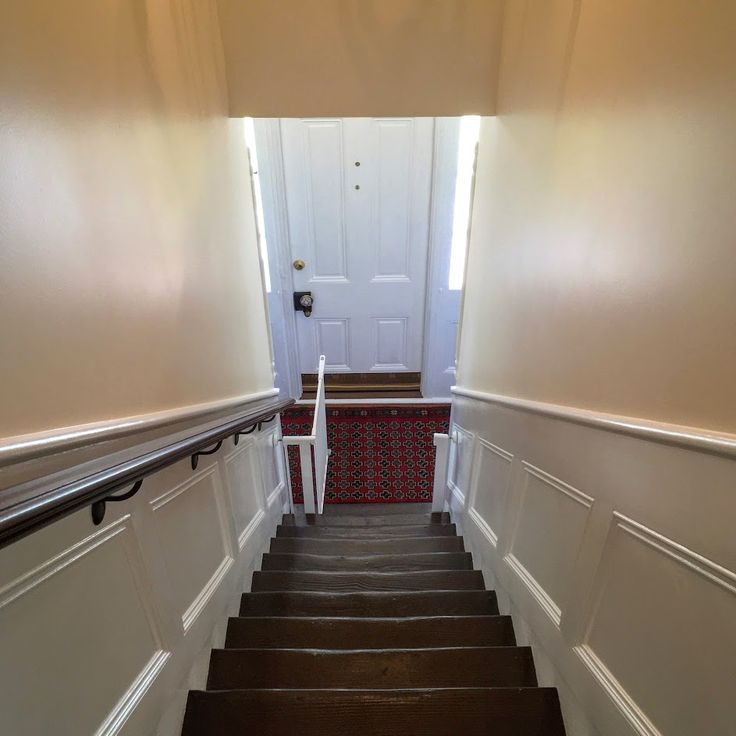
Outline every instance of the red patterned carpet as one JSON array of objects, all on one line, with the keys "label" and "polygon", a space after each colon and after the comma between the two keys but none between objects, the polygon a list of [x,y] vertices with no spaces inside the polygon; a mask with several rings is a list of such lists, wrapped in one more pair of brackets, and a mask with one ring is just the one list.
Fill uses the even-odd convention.
[{"label": "red patterned carpet", "polygon": [[[430,502],[432,495],[434,459],[433,433],[448,431],[450,405],[327,406],[327,411],[328,445],[332,451],[328,469],[325,499],[327,503],[351,503]],[[284,435],[299,435],[310,434],[314,411],[307,407],[293,407],[282,414],[282,430]],[[295,502],[302,503],[302,491],[297,447],[289,450],[289,461]]]}]

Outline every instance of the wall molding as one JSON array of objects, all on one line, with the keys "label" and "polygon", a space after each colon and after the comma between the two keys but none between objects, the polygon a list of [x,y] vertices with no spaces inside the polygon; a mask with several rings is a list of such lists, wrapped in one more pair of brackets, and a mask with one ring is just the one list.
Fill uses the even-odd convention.
[{"label": "wall molding", "polygon": [[454,386],[450,389],[454,395],[487,403],[510,407],[519,410],[548,416],[609,431],[633,436],[672,445],[698,449],[710,453],[736,458],[736,435],[730,433],[709,431],[705,429],[612,414],[495,394],[459,386]]},{"label": "wall molding", "polygon": [[574,651],[624,716],[634,731],[640,736],[662,736],[661,732],[653,724],[603,663],[587,645],[574,646]]},{"label": "wall molding", "polygon": [[595,499],[561,480],[526,461],[522,461],[523,470],[529,475],[535,477],[580,505],[590,510],[592,507]]},{"label": "wall molding", "polygon": [[157,650],[115,707],[95,733],[95,736],[114,736],[118,734],[156,679],[170,657],[172,652]]},{"label": "wall molding", "polygon": [[281,495],[286,485],[284,481],[280,480],[278,484],[268,496],[267,499],[267,507],[269,510],[272,506],[278,499]]},{"label": "wall molding", "polygon": [[471,519],[475,523],[479,530],[485,537],[494,550],[498,547],[498,538],[490,526],[474,507],[471,506],[468,511],[468,514]]},{"label": "wall molding", "polygon": [[57,554],[36,567],[18,577],[0,589],[0,608],[2,608],[69,566],[75,563],[103,544],[130,529],[131,515],[128,513]]},{"label": "wall molding", "polygon": [[189,606],[181,616],[182,627],[185,633],[189,630],[212,597],[219,588],[226,575],[234,563],[233,557],[228,554],[223,559],[213,574]]},{"label": "wall molding", "polygon": [[506,564],[512,569],[525,585],[530,593],[545,612],[550,618],[559,630],[562,616],[562,610],[549,595],[543,587],[514,554],[510,552],[503,559]]},{"label": "wall molding", "polygon": [[637,522],[614,510],[613,515],[617,528],[636,538],[636,539],[670,558],[732,594],[736,596],[736,573],[722,566],[665,536]]},{"label": "wall molding", "polygon": [[0,467],[21,461],[45,456],[79,447],[86,444],[120,438],[136,433],[157,428],[185,420],[197,418],[218,411],[233,409],[276,396],[280,392],[275,388],[237,396],[224,399],[120,418],[111,419],[63,427],[0,439]]},{"label": "wall molding", "polygon": [[596,619],[607,584],[608,570],[607,557],[616,534],[624,533],[704,578],[709,582],[722,588],[732,595],[736,595],[736,574],[667,537],[614,510],[601,564],[593,603],[589,611],[581,643],[574,647],[574,651],[618,707],[639,736],[662,736],[659,731],[590,646],[588,641]]},{"label": "wall molding", "polygon": [[238,536],[238,547],[240,552],[244,549],[248,541],[265,517],[266,513],[263,509],[259,509],[248,523],[243,529]]}]

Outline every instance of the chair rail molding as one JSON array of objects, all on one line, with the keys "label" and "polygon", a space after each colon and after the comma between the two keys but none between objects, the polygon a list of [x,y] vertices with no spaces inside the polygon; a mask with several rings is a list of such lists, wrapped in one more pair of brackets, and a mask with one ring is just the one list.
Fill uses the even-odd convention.
[{"label": "chair rail molding", "polygon": [[280,391],[275,388],[218,400],[126,417],[104,420],[20,435],[14,437],[0,438],[0,468],[13,463],[61,452],[94,442],[100,442],[123,437],[183,421],[196,419],[216,412],[234,409],[277,396]]},{"label": "chair rail molding", "polygon": [[455,385],[451,390],[454,395],[529,412],[541,414],[606,430],[643,438],[663,443],[692,448],[736,458],[736,434],[719,432],[693,427],[606,413],[486,392]]}]

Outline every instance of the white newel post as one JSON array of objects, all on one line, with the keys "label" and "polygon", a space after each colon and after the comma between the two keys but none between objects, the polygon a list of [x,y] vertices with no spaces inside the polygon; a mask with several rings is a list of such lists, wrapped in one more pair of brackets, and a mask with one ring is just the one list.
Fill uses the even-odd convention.
[{"label": "white newel post", "polygon": [[[310,435],[296,436],[283,436],[282,440],[287,458],[287,473],[288,471],[288,446],[299,446],[301,472],[304,504],[304,512],[308,514],[323,513],[327,468],[330,452],[327,446],[324,374],[326,360],[324,356],[320,356],[318,378],[318,385],[312,431]],[[293,510],[293,495],[290,503]],[[315,477],[317,484],[315,498]]]},{"label": "white newel post", "polygon": [[432,503],[432,512],[443,512],[446,497],[449,439],[449,434],[435,433],[433,443],[436,449]]}]

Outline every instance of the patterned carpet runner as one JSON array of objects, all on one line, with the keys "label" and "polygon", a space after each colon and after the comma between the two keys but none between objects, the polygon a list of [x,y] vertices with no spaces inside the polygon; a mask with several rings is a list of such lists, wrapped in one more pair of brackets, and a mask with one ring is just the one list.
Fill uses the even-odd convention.
[{"label": "patterned carpet runner", "polygon": [[[325,499],[327,503],[398,503],[431,501],[434,466],[433,434],[448,432],[450,405],[328,406],[327,411],[328,446],[333,450],[328,467]],[[291,407],[282,416],[283,435],[301,435],[310,434],[314,411],[308,407]],[[302,503],[302,490],[298,454],[298,448],[292,447],[288,454],[295,502]]]}]

